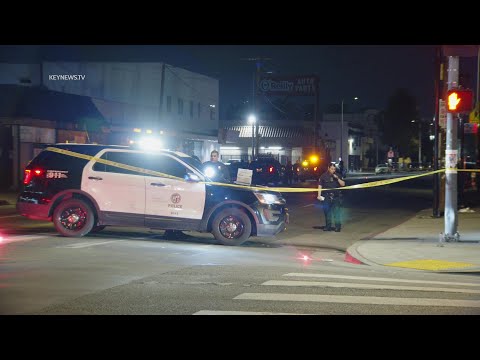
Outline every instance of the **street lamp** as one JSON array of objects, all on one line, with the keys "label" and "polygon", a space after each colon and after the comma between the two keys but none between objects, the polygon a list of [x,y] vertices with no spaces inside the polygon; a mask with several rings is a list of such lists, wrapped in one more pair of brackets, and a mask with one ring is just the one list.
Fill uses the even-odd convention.
[{"label": "street lamp", "polygon": [[[344,111],[344,99],[342,99],[341,104],[341,124],[340,149],[340,156],[342,159],[343,161],[343,135],[344,129],[343,125]],[[358,100],[358,97],[354,97],[353,100]],[[348,164],[348,162],[346,163]],[[348,169],[348,165],[347,166]]]},{"label": "street lamp", "polygon": [[252,161],[254,161],[254,157],[255,153],[254,154],[255,146],[254,140],[255,142],[254,130],[256,119],[255,115],[251,114],[248,118],[248,122],[252,125]]}]

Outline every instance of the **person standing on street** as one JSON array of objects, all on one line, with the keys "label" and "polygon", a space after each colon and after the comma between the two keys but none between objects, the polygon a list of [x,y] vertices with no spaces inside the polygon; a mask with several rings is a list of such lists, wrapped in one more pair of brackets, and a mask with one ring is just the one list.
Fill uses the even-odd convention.
[{"label": "person standing on street", "polygon": [[[342,191],[337,189],[345,186],[345,182],[342,178],[341,174],[336,174],[336,167],[335,163],[330,163],[325,173],[320,176],[319,181],[319,191],[317,199],[323,202],[323,209],[324,211],[326,224],[323,230],[326,231],[333,231],[340,232],[342,224]],[[334,229],[332,225],[336,225]]]}]

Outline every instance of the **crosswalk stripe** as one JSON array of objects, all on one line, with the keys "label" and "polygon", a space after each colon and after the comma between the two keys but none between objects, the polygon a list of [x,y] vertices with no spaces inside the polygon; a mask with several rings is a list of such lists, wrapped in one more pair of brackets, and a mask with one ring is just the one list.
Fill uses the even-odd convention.
[{"label": "crosswalk stripe", "polygon": [[378,284],[347,283],[329,282],[305,281],[288,281],[290,280],[283,281],[271,280],[263,283],[260,285],[273,286],[288,286],[292,287],[299,286],[304,287],[308,286],[317,287],[349,288],[357,289],[394,290],[422,291],[429,292],[448,292],[459,293],[480,294],[480,290],[465,289],[457,288],[445,288],[429,287],[407,286],[386,285]]},{"label": "crosswalk stripe", "polygon": [[206,310],[202,310],[192,314],[195,315],[305,315],[307,314],[286,313],[263,312],[259,312],[237,311],[222,311]]},{"label": "crosswalk stripe", "polygon": [[384,278],[368,277],[354,276],[338,275],[326,274],[304,273],[287,273],[282,276],[300,277],[321,278],[341,279],[358,280],[378,281],[393,282],[417,283],[426,284],[449,285],[460,286],[480,286],[480,283],[473,283],[451,282],[437,281],[419,280]]},{"label": "crosswalk stripe", "polygon": [[275,301],[298,301],[309,302],[332,303],[346,303],[355,304],[378,305],[420,306],[443,307],[465,307],[480,308],[480,301],[472,300],[433,299],[431,298],[401,298],[383,297],[361,296],[347,296],[325,295],[299,294],[271,293],[243,293],[233,298],[237,300]]}]

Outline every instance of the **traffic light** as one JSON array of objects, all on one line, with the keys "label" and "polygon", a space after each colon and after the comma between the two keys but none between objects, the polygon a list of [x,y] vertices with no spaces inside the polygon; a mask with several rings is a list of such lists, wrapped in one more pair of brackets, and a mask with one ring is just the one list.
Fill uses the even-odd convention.
[{"label": "traffic light", "polygon": [[471,111],[473,107],[473,91],[468,89],[452,89],[447,92],[447,111],[451,113],[467,113]]}]

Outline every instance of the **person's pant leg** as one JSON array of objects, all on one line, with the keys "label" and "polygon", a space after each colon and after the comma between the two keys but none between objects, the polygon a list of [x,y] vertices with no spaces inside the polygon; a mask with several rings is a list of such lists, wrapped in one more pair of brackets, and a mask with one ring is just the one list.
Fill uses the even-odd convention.
[{"label": "person's pant leg", "polygon": [[332,214],[334,219],[335,227],[337,228],[341,228],[343,220],[342,217],[342,208],[341,204],[339,200],[335,200],[332,206]]},{"label": "person's pant leg", "polygon": [[323,206],[324,213],[325,217],[325,227],[328,228],[332,226],[332,205],[333,205],[330,201],[326,200],[325,199]]}]

